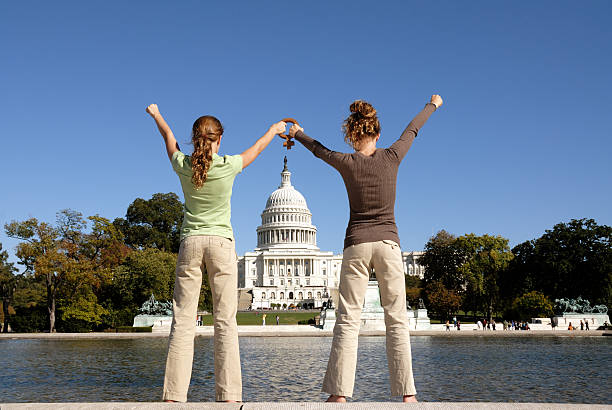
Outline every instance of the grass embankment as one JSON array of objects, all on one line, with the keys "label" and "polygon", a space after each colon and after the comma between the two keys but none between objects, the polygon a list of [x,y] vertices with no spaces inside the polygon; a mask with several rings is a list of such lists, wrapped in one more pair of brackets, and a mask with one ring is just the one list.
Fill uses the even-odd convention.
[{"label": "grass embankment", "polygon": [[[297,325],[299,321],[308,321],[321,313],[317,312],[278,312],[272,311],[270,312],[266,312],[266,325],[276,325],[276,316],[279,316],[280,325]],[[261,325],[263,312],[238,312],[236,317],[238,325]],[[206,315],[202,317],[202,319],[205,326],[214,324],[212,315]]]}]

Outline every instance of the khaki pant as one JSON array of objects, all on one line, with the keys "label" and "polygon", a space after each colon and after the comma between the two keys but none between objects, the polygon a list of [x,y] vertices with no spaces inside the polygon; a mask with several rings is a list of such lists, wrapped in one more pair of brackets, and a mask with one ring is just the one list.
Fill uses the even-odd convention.
[{"label": "khaki pant", "polygon": [[327,369],[323,383],[322,391],[330,394],[350,397],[353,393],[356,366],[361,313],[371,269],[375,270],[379,286],[386,327],[386,347],[392,396],[415,395],[416,391],[413,380],[408,318],[406,305],[405,282],[403,264],[400,247],[394,241],[384,240],[353,245],[345,249],[341,268],[339,290],[339,302],[333,340]]},{"label": "khaki pant", "polygon": [[215,396],[217,401],[233,400],[242,401],[242,390],[238,335],[236,322],[237,302],[237,264],[234,244],[232,240],[217,236],[189,236],[181,242],[177,264],[173,303],[173,318],[169,342],[163,393],[163,400],[186,401],[191,375],[194,351],[194,342],[198,301],[201,287],[203,266],[207,271],[213,298],[214,338]]}]

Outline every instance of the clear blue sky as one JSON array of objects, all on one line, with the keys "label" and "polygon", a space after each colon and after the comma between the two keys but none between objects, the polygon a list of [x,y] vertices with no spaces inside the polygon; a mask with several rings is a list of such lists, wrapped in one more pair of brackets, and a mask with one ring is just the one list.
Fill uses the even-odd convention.
[{"label": "clear blue sky", "polygon": [[[434,92],[443,95],[445,105],[430,118],[399,169],[396,214],[403,250],[421,250],[429,237],[442,228],[454,233],[498,234],[510,239],[511,246],[539,236],[556,223],[582,217],[594,218],[600,224],[612,225],[612,54],[611,3],[607,1],[482,2],[261,2],[142,1],[118,2],[10,2],[0,4],[0,110],[2,141],[0,223],[34,217],[52,222],[58,209],[68,208],[113,219],[122,215],[136,197],[149,198],[156,192],[181,192],[178,179],[172,171],[153,121],[145,113],[146,105],[157,102],[186,152],[192,122],[203,113],[220,117],[226,129],[221,153],[240,154],[274,122],[288,115],[299,119],[307,132],[334,150],[348,151],[341,134],[341,124],[353,99],[367,99],[377,108],[382,124],[381,146],[389,146]],[[303,193],[313,214],[320,249],[340,252],[348,216],[348,199],[339,174],[298,145],[288,153],[294,186]],[[236,180],[233,198],[233,221],[239,255],[256,247],[256,231],[267,196],[279,185],[284,150],[279,138]],[[1,231],[0,240],[12,255],[16,244]]]}]

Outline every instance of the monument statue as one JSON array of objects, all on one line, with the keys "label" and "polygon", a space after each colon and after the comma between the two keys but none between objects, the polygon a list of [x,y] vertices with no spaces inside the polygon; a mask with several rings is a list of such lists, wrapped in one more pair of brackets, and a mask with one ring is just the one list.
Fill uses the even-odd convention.
[{"label": "monument statue", "polygon": [[150,297],[147,301],[146,300],[138,311],[142,314],[149,315],[153,315],[172,316],[172,302],[168,301],[164,302],[160,302],[156,300],[152,293]]},{"label": "monument statue", "polygon": [[419,298],[418,307],[420,309],[426,309],[425,305],[422,298]]},{"label": "monument statue", "polygon": [[555,299],[555,312],[559,314],[567,313],[572,314],[581,314],[596,313],[607,314],[608,310],[605,305],[598,305],[591,307],[590,303],[587,299],[583,299],[580,295],[579,297],[575,299],[563,298],[559,299]]},{"label": "monument statue", "polygon": [[607,314],[608,313],[608,309],[607,306],[603,305],[595,305],[593,308],[592,312],[597,313],[603,314]]}]

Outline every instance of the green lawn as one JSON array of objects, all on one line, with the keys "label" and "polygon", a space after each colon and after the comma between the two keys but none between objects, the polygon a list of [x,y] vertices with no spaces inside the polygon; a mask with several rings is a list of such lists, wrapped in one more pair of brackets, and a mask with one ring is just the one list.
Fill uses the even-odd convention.
[{"label": "green lawn", "polygon": [[[294,325],[298,324],[298,321],[306,321],[320,314],[317,312],[276,312],[272,311],[266,313],[266,325],[276,325],[276,316],[279,316],[280,325]],[[237,325],[262,325],[262,312],[237,312]],[[204,325],[213,325],[213,319],[212,315],[206,315],[202,317]]]}]

